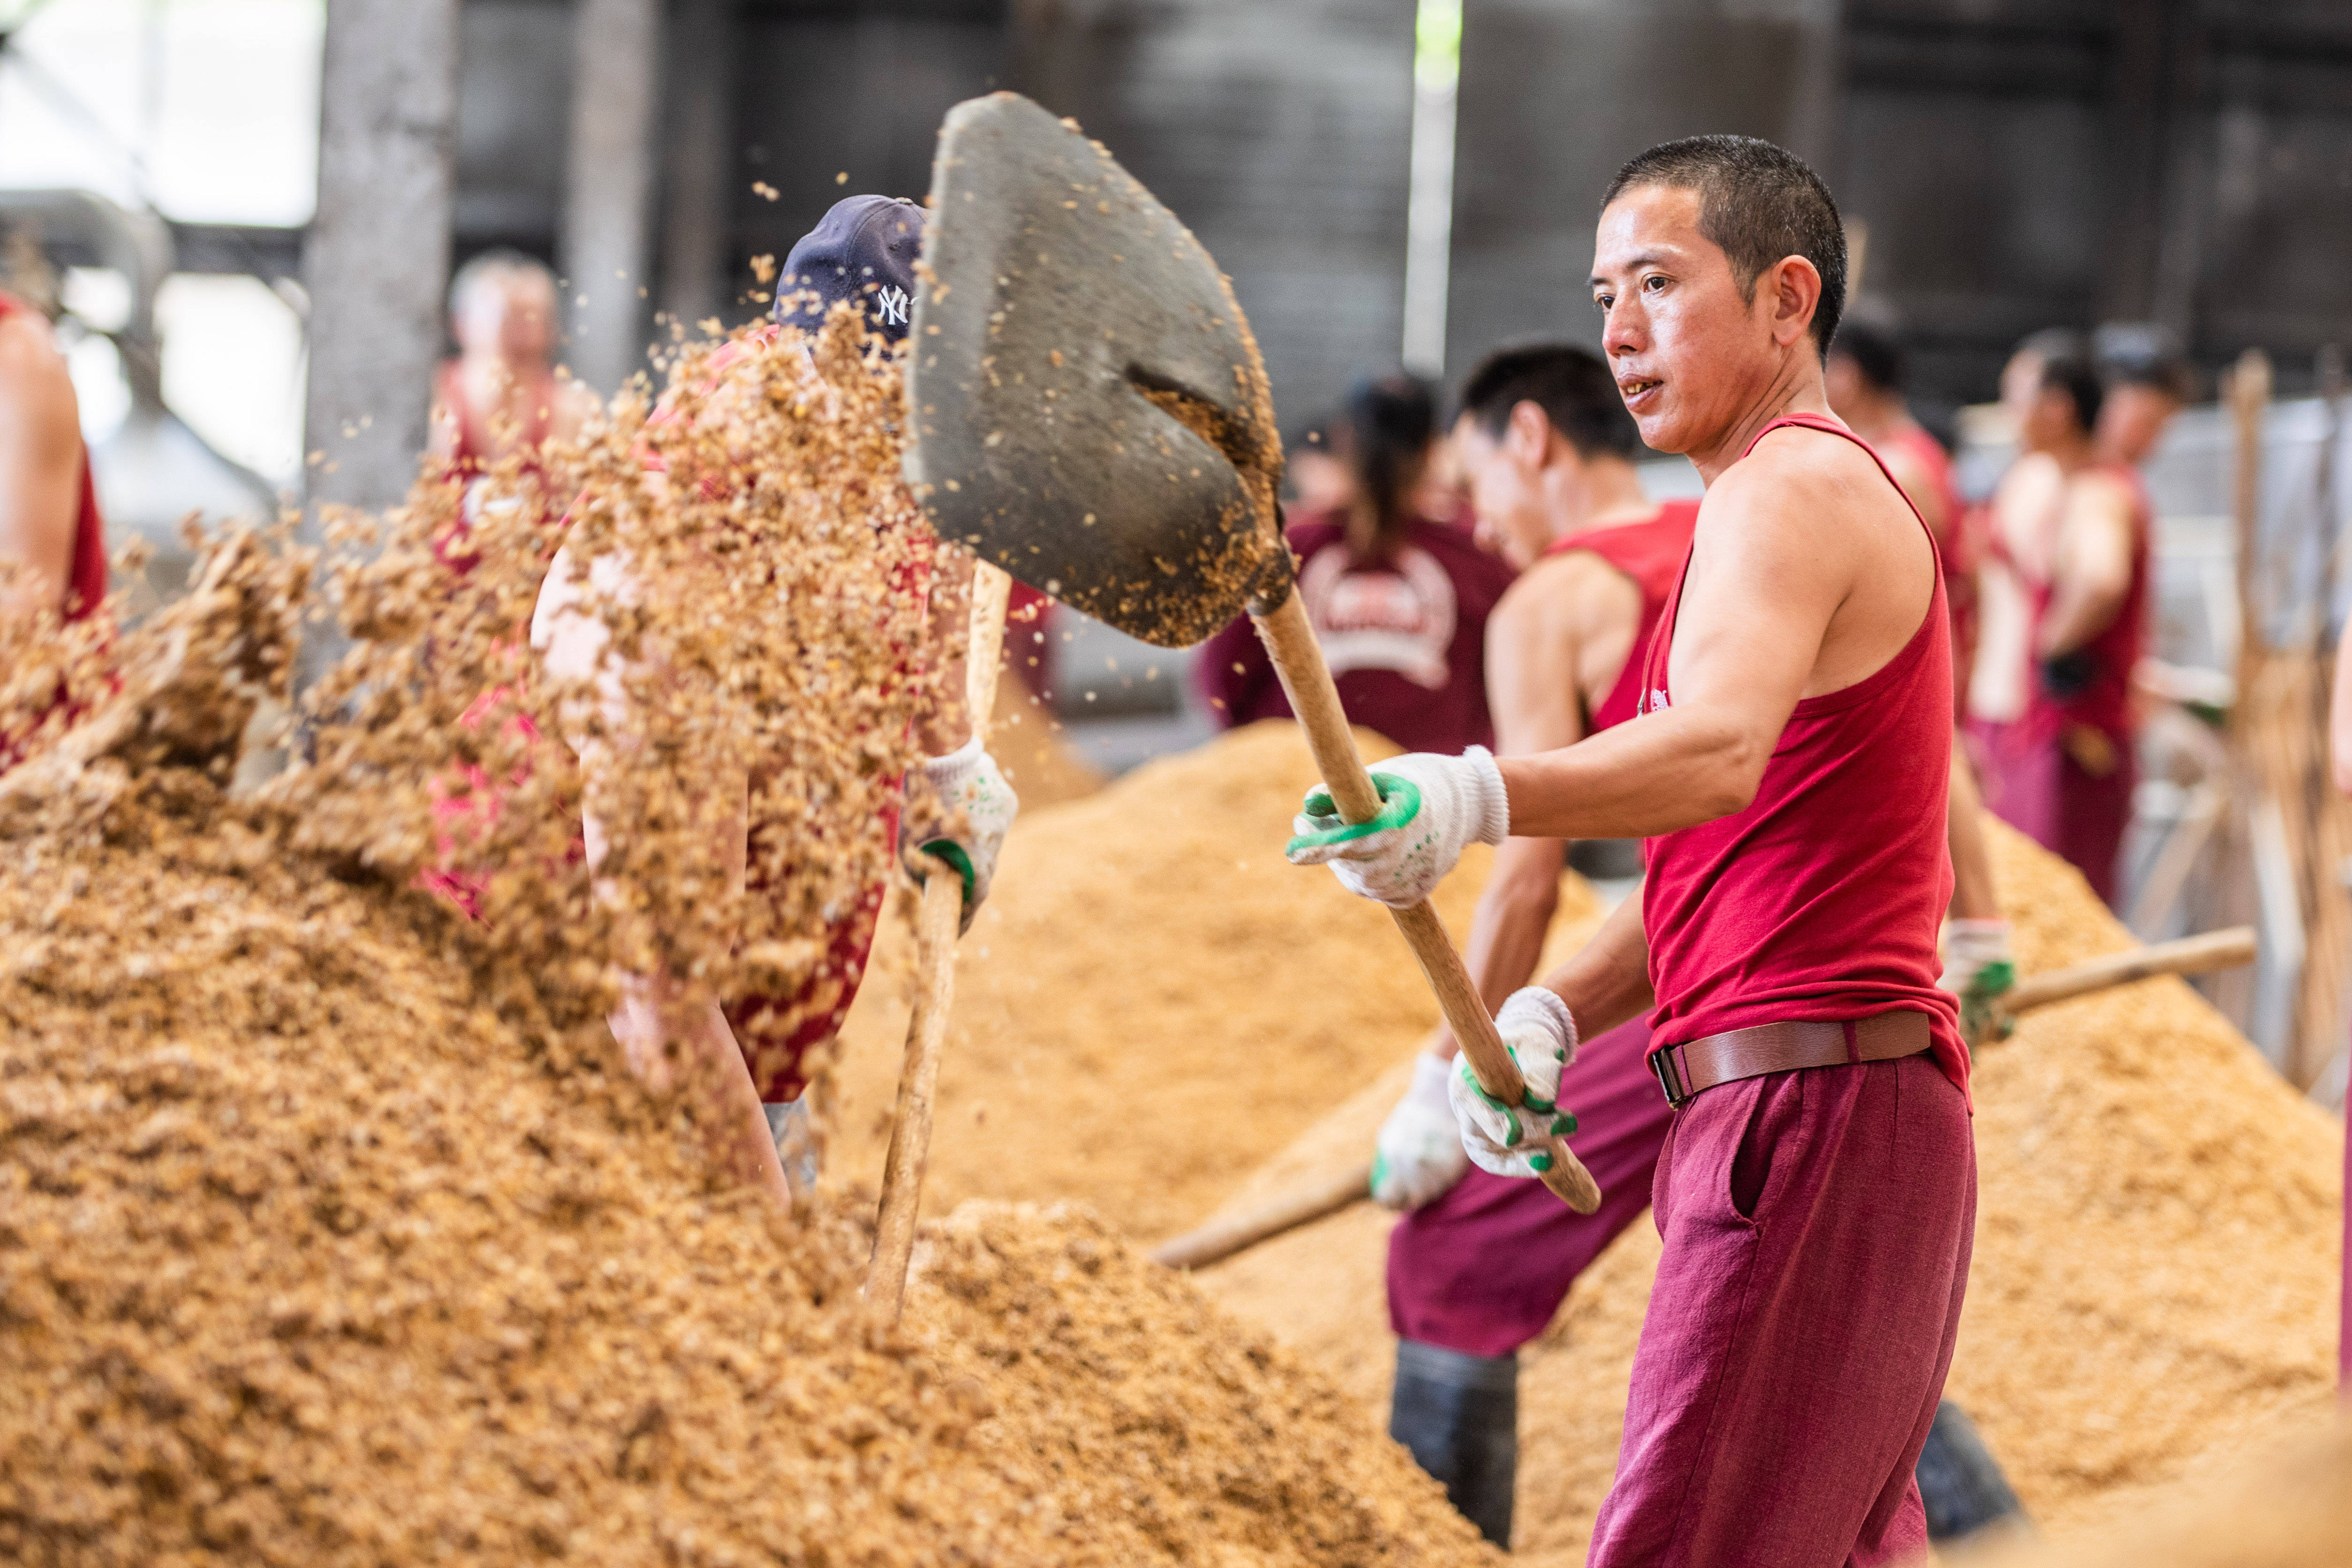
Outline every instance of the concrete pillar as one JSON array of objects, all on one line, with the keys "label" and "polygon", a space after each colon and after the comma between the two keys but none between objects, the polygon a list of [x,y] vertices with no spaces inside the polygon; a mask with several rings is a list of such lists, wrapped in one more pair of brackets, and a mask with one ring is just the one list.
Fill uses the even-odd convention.
[{"label": "concrete pillar", "polygon": [[667,125],[660,242],[660,308],[692,330],[707,317],[729,317],[728,183],[734,150],[732,85],[738,58],[733,0],[677,0],[669,20]]},{"label": "concrete pillar", "polygon": [[643,364],[651,311],[644,295],[651,260],[647,229],[655,157],[654,141],[660,68],[661,7],[657,0],[580,0],[574,22],[571,131],[559,258],[568,279],[569,346],[564,355],[576,375],[601,392],[609,393]]},{"label": "concrete pillar", "polygon": [[443,340],[442,297],[448,275],[457,52],[457,0],[331,0],[326,14],[318,209],[304,248],[304,280],[310,299],[305,444],[310,501],[382,507],[404,495],[426,442],[431,382]]}]

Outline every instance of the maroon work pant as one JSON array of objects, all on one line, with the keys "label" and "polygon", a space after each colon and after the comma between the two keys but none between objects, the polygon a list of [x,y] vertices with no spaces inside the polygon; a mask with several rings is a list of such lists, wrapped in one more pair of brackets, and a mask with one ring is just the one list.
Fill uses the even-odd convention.
[{"label": "maroon work pant", "polygon": [[1645,1020],[1636,1019],[1585,1042],[1563,1079],[1559,1100],[1579,1117],[1580,1130],[1568,1140],[1603,1191],[1602,1206],[1593,1216],[1579,1216],[1537,1180],[1496,1176],[1475,1167],[1440,1199],[1405,1216],[1391,1231],[1386,1279],[1391,1326],[1400,1338],[1485,1357],[1509,1354],[1544,1331],[1580,1272],[1650,1206],[1653,1177],[1673,1113],[1645,1061],[1651,1039]]},{"label": "maroon work pant", "polygon": [[1891,1563],[1927,1550],[1925,1519],[1914,1476],[1950,1360],[1970,1258],[1975,1205],[1975,1153],[1964,1097],[1926,1053],[1897,1061],[1775,1073],[1703,1091],[1679,1112],[1656,1173],[1654,1205],[1664,1249],[1633,1366],[1617,1479],[1595,1521],[1591,1568],[1824,1568]]},{"label": "maroon work pant", "polygon": [[1987,766],[1980,784],[1987,809],[2081,871],[2099,898],[2112,908],[2116,905],[2121,852],[2131,813],[2137,770],[2130,735],[2105,736],[2113,765],[2105,773],[2094,774],[2066,747],[2063,734],[2029,721],[2015,725],[1977,727]]}]

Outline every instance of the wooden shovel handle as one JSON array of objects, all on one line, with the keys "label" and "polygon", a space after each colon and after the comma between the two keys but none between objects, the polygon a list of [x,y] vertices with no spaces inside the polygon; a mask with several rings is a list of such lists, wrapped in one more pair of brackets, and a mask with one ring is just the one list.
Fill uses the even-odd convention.
[{"label": "wooden shovel handle", "polygon": [[2251,963],[2258,951],[2254,927],[2240,925],[2105,956],[2077,966],[2025,977],[1998,1000],[2004,1012],[2015,1014],[2158,975],[2195,975]]},{"label": "wooden shovel handle", "polygon": [[[875,1250],[867,1280],[866,1299],[894,1324],[900,1315],[930,1137],[934,1094],[954,986],[954,948],[961,918],[962,880],[959,873],[933,859],[928,864],[917,923],[919,950],[916,999],[903,1062],[885,1170]],[[977,565],[971,591],[964,695],[972,733],[985,745],[997,681],[1011,580],[1001,570],[983,562]]]},{"label": "wooden shovel handle", "polygon": [[[1299,596],[1294,590],[1268,612],[1252,612],[1333,802],[1345,821],[1358,823],[1377,815],[1381,803],[1375,786],[1354,747],[1352,734]],[[1425,902],[1391,913],[1411,947],[1472,1071],[1488,1094],[1508,1106],[1519,1105],[1525,1098],[1525,1081],[1495,1029],[1494,1021],[1433,909]],[[1580,1214],[1595,1212],[1601,1196],[1596,1181],[1561,1138],[1550,1140],[1551,1168],[1541,1177],[1548,1187]]]},{"label": "wooden shovel handle", "polygon": [[1165,1241],[1149,1255],[1154,1262],[1179,1269],[1206,1267],[1296,1228],[1310,1224],[1369,1198],[1373,1166],[1364,1160],[1324,1178],[1285,1192],[1251,1209],[1208,1224]]}]

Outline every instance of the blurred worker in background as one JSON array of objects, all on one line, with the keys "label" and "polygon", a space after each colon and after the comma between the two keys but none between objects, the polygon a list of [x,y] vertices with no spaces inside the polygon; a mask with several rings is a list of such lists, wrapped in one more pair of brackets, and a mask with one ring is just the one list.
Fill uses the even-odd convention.
[{"label": "blurred worker in background", "polygon": [[1972,760],[1958,734],[1969,671],[1976,645],[1976,581],[1979,548],[1972,518],[1960,499],[1948,452],[1914,417],[1904,394],[1906,354],[1899,330],[1885,309],[1865,306],[1843,319],[1825,362],[1823,382],[1834,413],[1872,445],[1936,538],[1942,561],[1952,637],[1956,733],[1948,808],[1955,880],[1953,904],[1942,937],[1946,964],[1941,984],[1962,999],[1963,1030],[1973,1042],[1990,1026],[1994,1003],[2015,979],[2010,927],[2000,910],[1979,820],[1981,801]]},{"label": "blurred worker in background", "polygon": [[13,619],[50,614],[69,622],[95,615],[104,599],[108,570],[101,524],[80,427],[76,392],[48,319],[13,295],[0,291],[0,561],[14,569],[0,583],[0,614]]},{"label": "blurred worker in background", "polygon": [[2195,378],[2175,334],[2154,322],[2105,324],[2094,335],[2091,350],[2105,390],[2096,434],[2100,458],[2137,474],[2155,453],[2171,422],[2194,393]]},{"label": "blurred worker in background", "polygon": [[[68,623],[95,617],[102,606],[109,581],[103,528],[81,433],[75,391],[47,319],[13,295],[0,291],[0,564],[12,569],[0,577],[0,620],[15,626],[47,616]],[[0,770],[13,765],[27,736],[0,728]]]},{"label": "blurred worker in background", "polygon": [[[1508,1549],[1515,1489],[1517,1350],[1548,1325],[1574,1278],[1648,1206],[1651,1178],[1672,1113],[1645,1064],[1649,1030],[1638,1018],[1583,1046],[1577,1084],[1583,1130],[1570,1140],[1606,1195],[1598,1213],[1580,1217],[1539,1185],[1470,1169],[1446,1091],[1457,1044],[1441,1025],[1417,1061],[1412,1086],[1381,1129],[1371,1191],[1380,1203],[1410,1211],[1391,1233],[1387,1280],[1391,1326],[1399,1337],[1390,1429],[1492,1542]],[[1640,656],[1687,552],[1699,503],[1649,501],[1633,462],[1643,447],[1607,366],[1581,347],[1542,343],[1494,353],[1466,379],[1451,444],[1468,484],[1481,538],[1521,570],[1486,624],[1486,683],[1497,752],[1522,756],[1567,746],[1632,716],[1640,695]],[[1470,973],[1491,1009],[1532,979],[1557,903],[1564,841],[1510,837],[1498,848],[1474,920],[1466,954]]]},{"label": "blurred worker in background", "polygon": [[[803,1098],[806,1063],[837,1031],[857,993],[887,889],[878,882],[833,924],[824,961],[793,997],[736,997],[708,1005],[679,1040],[671,1039],[664,1006],[674,995],[667,977],[634,977],[611,1025],[638,1072],[657,1083],[667,1080],[667,1050],[674,1045],[715,1084],[719,1110],[707,1131],[716,1155],[788,1206],[807,1197],[817,1175],[815,1146]],[[780,321],[814,332],[833,306],[847,300],[865,313],[869,329],[896,343],[905,340],[924,222],[923,209],[911,203],[869,194],[838,202],[787,256],[774,312]],[[997,852],[1018,800],[960,709],[961,680],[949,679],[940,710],[918,716],[918,728],[936,754],[921,766],[921,780],[877,828],[896,836],[903,862],[920,850],[957,863],[965,882],[965,924],[987,894]],[[600,671],[609,633],[601,621],[577,612],[588,571],[606,592],[618,564],[602,559],[582,570],[560,550],[541,591],[531,633],[551,673],[583,679]],[[966,629],[956,595],[939,595],[931,615],[930,646],[913,655],[951,674],[962,665]],[[732,864],[761,866],[773,858],[757,852],[777,826],[737,814],[722,831],[732,841],[721,847]],[[778,329],[772,326],[713,356],[711,374],[777,348]],[[591,817],[583,825],[591,865],[601,859],[606,837]],[[929,596],[932,585],[927,580],[903,581],[900,591]],[[583,767],[613,766],[610,754],[583,752]],[[755,870],[747,891],[761,891]]]},{"label": "blurred worker in background", "polygon": [[2023,632],[1996,648],[1989,614],[1986,644],[1970,695],[1985,762],[1987,804],[2000,816],[2079,869],[2104,901],[2116,903],[2117,863],[2137,774],[2130,679],[2145,644],[2152,521],[2144,490],[2132,469],[2102,454],[2097,439],[2105,392],[2085,342],[2043,338],[2030,340],[2003,378],[2021,454],[1993,497],[1989,549],[2021,594]]},{"label": "blurred worker in background", "polygon": [[[2331,771],[2336,789],[2352,796],[2352,634],[2339,638],[2335,662],[2329,726]],[[2339,1394],[2352,1403],[2352,1202],[2345,1206],[2339,1339]],[[2352,1194],[2352,1134],[2347,1134],[2345,1191]]]},{"label": "blurred worker in background", "polygon": [[1357,491],[1354,475],[1349,464],[1335,454],[1326,434],[1328,420],[1310,427],[1286,447],[1285,477],[1293,493],[1289,509],[1303,516],[1344,510],[1354,500]]},{"label": "blurred worker in background", "polygon": [[[1511,569],[1480,549],[1469,530],[1423,511],[1438,436],[1433,390],[1417,378],[1398,374],[1360,383],[1330,431],[1335,454],[1346,465],[1354,488],[1344,507],[1294,517],[1286,532],[1299,563],[1297,587],[1349,718],[1411,749],[1458,748],[1492,740],[1483,653],[1488,616],[1511,581]],[[1210,638],[1195,665],[1202,692],[1226,727],[1292,713],[1270,660],[1246,617]]]},{"label": "blurred worker in background", "polygon": [[442,363],[436,376],[428,449],[457,476],[471,478],[518,450],[533,451],[550,439],[572,440],[597,404],[593,392],[555,372],[552,359],[561,315],[555,279],[546,265],[517,250],[499,248],[473,256],[458,269],[448,290],[449,327],[460,353]]}]

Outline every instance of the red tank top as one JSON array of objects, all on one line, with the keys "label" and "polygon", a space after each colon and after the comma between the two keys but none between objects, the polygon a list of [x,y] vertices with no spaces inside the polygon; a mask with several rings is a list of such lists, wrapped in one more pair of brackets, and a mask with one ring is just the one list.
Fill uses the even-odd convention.
[{"label": "red tank top", "polygon": [[1695,499],[1665,501],[1650,517],[1638,522],[1587,530],[1557,541],[1545,551],[1546,558],[1582,550],[1598,555],[1635,582],[1642,594],[1641,619],[1632,650],[1611,692],[1591,717],[1594,734],[1633,718],[1639,710],[1644,671],[1644,655],[1687,557],[1701,503]]},{"label": "red tank top", "polygon": [[[444,361],[436,376],[436,394],[453,420],[457,444],[448,463],[451,471],[465,477],[487,472],[494,464],[495,437],[467,399],[459,361]],[[531,396],[527,401],[528,414],[518,434],[520,447],[529,460],[551,430],[553,407],[557,391],[553,376],[541,373],[535,381]]]},{"label": "red tank top", "polygon": [[[1852,685],[1797,702],[1749,806],[1738,813],[1647,840],[1643,913],[1656,1004],[1650,1021],[1659,1043],[1681,1043],[1728,1030],[1782,1020],[1846,1021],[1900,1009],[1928,1014],[1937,1064],[1966,1092],[1969,1066],[1953,998],[1937,987],[1937,932],[1952,892],[1945,810],[1951,752],[1949,636],[1939,559],[1931,606],[1905,646],[1878,671]],[[1669,660],[1686,564],[1646,655],[1644,713],[1670,706]],[[1869,445],[1828,419],[1801,414],[1775,419],[1758,437],[1792,424]]]},{"label": "red tank top", "polygon": [[[2040,727],[2053,732],[2063,724],[2079,724],[2097,728],[2117,742],[2127,741],[2133,731],[2131,675],[2146,648],[2153,527],[2152,505],[2140,474],[2127,464],[2102,464],[2097,468],[2126,485],[2132,497],[2131,525],[2133,535],[2130,575],[2125,596],[2113,622],[2084,646],[2095,661],[2089,685],[2077,696],[2062,701],[2049,696],[2039,681],[2034,684],[2033,706],[2045,709],[2050,716]],[[2035,615],[2038,622],[2053,594],[2052,585],[2042,584],[2036,596]]]},{"label": "red tank top", "polygon": [[[62,618],[68,622],[85,620],[96,614],[104,601],[109,580],[103,526],[95,494],[93,480],[86,446],[81,450],[79,505]],[[4,291],[0,291],[0,319],[29,308]]]}]

